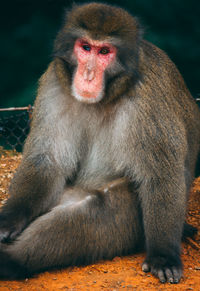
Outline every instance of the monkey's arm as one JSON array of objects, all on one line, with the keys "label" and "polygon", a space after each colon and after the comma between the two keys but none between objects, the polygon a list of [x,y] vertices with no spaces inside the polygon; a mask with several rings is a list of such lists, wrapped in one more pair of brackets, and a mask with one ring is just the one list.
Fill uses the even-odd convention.
[{"label": "monkey's arm", "polygon": [[138,169],[143,175],[139,193],[141,200],[143,215],[143,220],[145,233],[147,257],[141,269],[146,272],[150,271],[163,282],[178,283],[182,274],[182,266],[180,254],[181,239],[185,217],[187,194],[189,186],[189,180],[186,176],[185,160],[187,153],[185,143],[184,136],[174,131],[174,136],[169,132],[168,138],[164,133],[160,132],[157,137],[153,139],[154,134],[152,125],[152,133],[148,135],[149,138],[146,150],[142,151],[142,155],[138,155],[142,160],[136,165],[143,165],[144,169]]},{"label": "monkey's arm", "polygon": [[163,282],[178,283],[182,274],[182,265],[180,257],[180,246],[185,216],[186,194],[185,195],[184,178],[182,174],[182,177],[165,177],[158,179],[153,178],[150,184],[150,181],[146,182],[146,190],[141,194],[142,199],[143,217],[146,241],[146,246],[147,256],[142,268],[145,272],[150,271]]},{"label": "monkey's arm", "polygon": [[36,217],[46,212],[54,206],[60,195],[63,191],[65,183],[65,179],[58,169],[54,168],[49,162],[47,157],[39,155],[33,159],[24,159],[18,169],[12,181],[10,189],[10,197],[0,213],[0,241],[7,241],[12,240]]},{"label": "monkey's arm", "polygon": [[[74,170],[76,160],[71,149],[71,142],[66,138],[70,135],[64,130],[69,127],[67,121],[62,119],[61,115],[65,117],[67,114],[62,113],[64,107],[62,101],[63,96],[55,76],[53,62],[47,71],[42,77],[40,81],[39,93],[36,100],[34,107],[33,119],[31,125],[31,131],[26,141],[23,154],[23,159],[11,183],[10,192],[10,197],[0,213],[0,241],[9,239],[13,239],[36,217],[46,212],[54,206],[59,196],[63,191],[66,178],[67,180]],[[65,138],[66,142],[61,141]]]}]

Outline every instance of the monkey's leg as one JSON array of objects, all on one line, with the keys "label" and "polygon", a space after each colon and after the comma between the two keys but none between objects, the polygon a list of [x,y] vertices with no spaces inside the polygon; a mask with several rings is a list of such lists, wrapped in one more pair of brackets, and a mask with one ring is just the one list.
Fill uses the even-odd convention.
[{"label": "monkey's leg", "polygon": [[41,155],[36,157],[35,159],[28,158],[22,161],[11,183],[10,192],[10,197],[2,208],[0,214],[0,241],[5,242],[13,240],[34,218],[46,212],[54,206],[55,206],[63,191],[65,183],[65,179],[55,165],[51,165],[47,157]]},{"label": "monkey's leg", "polygon": [[186,184],[184,178],[184,173],[181,177],[181,170],[177,171],[180,175],[179,177],[171,175],[171,179],[168,177],[154,179],[145,184],[145,190],[142,186],[144,193],[141,195],[142,199],[143,217],[145,233],[147,256],[142,268],[146,272],[150,271],[163,282],[178,283],[182,275],[182,264],[180,256],[181,238],[182,236],[184,223],[186,206]]},{"label": "monkey's leg", "polygon": [[77,264],[85,264],[93,262],[100,259],[110,259],[117,255],[121,255],[129,253],[135,249],[142,236],[141,222],[139,219],[139,210],[137,197],[130,192],[126,184],[119,180],[119,182],[113,182],[100,191],[86,191],[75,188],[66,191],[58,206],[48,213],[41,216],[29,225],[13,243],[8,245],[2,243],[0,254],[0,277],[12,278],[28,276],[36,272],[52,267],[65,266]]}]

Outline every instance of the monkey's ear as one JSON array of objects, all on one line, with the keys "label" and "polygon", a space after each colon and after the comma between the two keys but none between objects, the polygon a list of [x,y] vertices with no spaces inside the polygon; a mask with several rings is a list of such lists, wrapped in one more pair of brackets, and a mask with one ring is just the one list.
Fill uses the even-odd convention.
[{"label": "monkey's ear", "polygon": [[71,8],[67,7],[64,9],[64,13],[62,19],[61,28],[56,37],[55,42],[54,40],[54,45],[52,57],[57,57],[62,58],[66,61],[70,60],[71,62],[71,56],[75,40],[80,37],[82,37],[82,32],[80,28],[72,27],[71,28],[69,24],[68,26],[70,14],[72,13],[72,11],[77,9],[80,5],[77,4],[73,1]]},{"label": "monkey's ear", "polygon": [[69,33],[63,33],[63,31],[60,31],[57,36],[55,40],[54,45],[52,56],[53,57],[57,57],[62,58],[66,61],[70,61],[71,60],[71,56],[73,49],[74,43],[76,39],[76,37],[72,34],[68,32]]}]

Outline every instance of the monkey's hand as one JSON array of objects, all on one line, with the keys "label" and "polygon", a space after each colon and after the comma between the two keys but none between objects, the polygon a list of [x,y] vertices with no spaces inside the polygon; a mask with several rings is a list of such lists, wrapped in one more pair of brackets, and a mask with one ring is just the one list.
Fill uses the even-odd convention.
[{"label": "monkey's hand", "polygon": [[2,213],[4,212],[0,213],[0,242],[1,242],[5,243],[10,242],[16,238],[22,231],[25,227],[27,223],[25,217],[20,219],[18,218],[20,217],[12,217],[14,216],[7,214],[9,213]]},{"label": "monkey's hand", "polygon": [[158,277],[161,283],[170,282],[168,283],[174,284],[178,283],[180,280],[182,276],[182,264],[180,259],[176,260],[176,259],[165,256],[154,256],[150,257],[147,257],[145,261],[143,262],[142,266],[142,270],[145,272],[151,272],[154,276]]}]

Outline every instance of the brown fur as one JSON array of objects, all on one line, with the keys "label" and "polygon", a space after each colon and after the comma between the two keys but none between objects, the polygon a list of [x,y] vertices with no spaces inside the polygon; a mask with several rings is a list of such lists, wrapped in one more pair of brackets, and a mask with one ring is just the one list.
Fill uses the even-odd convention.
[{"label": "brown fur", "polygon": [[[73,8],[67,16],[66,22],[56,38],[54,52],[54,59],[41,79],[33,117],[32,127],[24,149],[23,160],[11,184],[11,196],[0,215],[0,239],[5,242],[19,238],[10,245],[2,246],[0,256],[4,262],[0,272],[1,276],[11,276],[30,273],[49,267],[79,263],[88,263],[103,258],[109,258],[134,251],[137,245],[145,243],[147,257],[142,267],[144,271],[150,271],[163,282],[177,283],[181,279],[182,267],[180,256],[180,244],[183,231],[188,193],[192,181],[200,143],[200,112],[176,67],[164,52],[142,38],[142,34],[137,21],[124,10],[112,6],[94,3]],[[88,36],[97,39],[106,39],[117,47],[117,59],[105,74],[105,90],[103,100],[98,103],[86,104],[77,101],[71,93],[71,86],[77,62],[73,55],[73,48],[76,38]],[[104,185],[121,177],[126,177],[130,183],[124,187],[115,187],[111,195],[99,189]],[[121,242],[124,237],[127,243]],[[45,250],[41,247],[45,243]],[[5,254],[9,257],[7,262]]]}]

